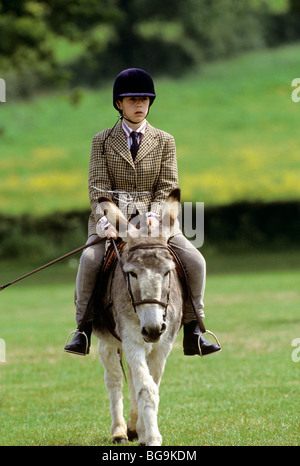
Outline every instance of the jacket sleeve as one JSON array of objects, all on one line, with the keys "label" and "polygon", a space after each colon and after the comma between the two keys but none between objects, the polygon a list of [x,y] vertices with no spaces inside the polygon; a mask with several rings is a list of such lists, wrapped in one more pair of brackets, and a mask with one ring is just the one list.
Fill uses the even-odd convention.
[{"label": "jacket sleeve", "polygon": [[160,215],[163,204],[170,193],[174,189],[178,187],[178,172],[175,141],[173,137],[165,132],[164,142],[162,150],[162,155],[160,173],[158,181],[155,187],[154,198],[151,204],[151,212],[155,213]]},{"label": "jacket sleeve", "polygon": [[105,196],[111,198],[111,194],[107,192],[112,190],[110,177],[107,168],[106,157],[105,157],[103,148],[105,139],[105,132],[103,132],[98,134],[93,138],[90,158],[88,186],[89,186],[89,197],[91,209],[91,216],[96,223],[104,214],[98,202],[99,196]]}]

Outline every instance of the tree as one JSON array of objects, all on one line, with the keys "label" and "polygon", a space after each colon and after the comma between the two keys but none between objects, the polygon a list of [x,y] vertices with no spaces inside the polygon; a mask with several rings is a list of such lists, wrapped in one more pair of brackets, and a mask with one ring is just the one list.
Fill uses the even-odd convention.
[{"label": "tree", "polygon": [[19,71],[28,66],[33,66],[39,62],[48,62],[53,63],[53,52],[47,42],[49,36],[49,32],[43,18],[43,7],[36,2],[25,0],[0,0],[0,27],[1,35],[0,46],[1,68],[4,69],[11,67]]},{"label": "tree", "polygon": [[[0,0],[0,65],[1,69],[11,68],[21,74],[38,75],[49,80],[66,70],[72,73],[77,84],[96,84],[125,68],[133,66],[147,69],[151,73],[178,75],[207,59],[230,55],[238,51],[264,45],[264,35],[261,12],[266,0],[163,0],[63,0]],[[62,68],[56,61],[55,46],[55,37],[63,37],[83,45],[83,53],[70,64],[66,64]]]}]

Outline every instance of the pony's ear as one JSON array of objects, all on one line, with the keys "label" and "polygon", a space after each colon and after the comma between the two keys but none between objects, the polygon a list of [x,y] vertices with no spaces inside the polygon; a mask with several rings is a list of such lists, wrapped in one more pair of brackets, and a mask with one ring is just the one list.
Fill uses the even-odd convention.
[{"label": "pony's ear", "polygon": [[161,222],[162,235],[168,238],[170,235],[171,230],[174,226],[176,220],[181,210],[180,197],[181,199],[181,192],[179,188],[175,188],[170,194],[164,203],[162,207]]},{"label": "pony's ear", "polygon": [[167,199],[167,201],[171,202],[176,202],[176,201],[180,203],[181,201],[181,192],[180,188],[176,188],[172,190]]},{"label": "pony's ear", "polygon": [[161,216],[162,220],[162,224],[166,223],[168,225],[173,226],[175,221],[177,218],[179,214],[181,207],[180,200],[181,196],[181,192],[179,188],[177,188],[172,191],[171,192],[168,197],[164,203],[162,207],[162,212]]},{"label": "pony's ear", "polygon": [[114,226],[120,235],[125,241],[131,237],[136,237],[138,234],[138,230],[132,225],[128,221],[120,210],[114,202],[110,199],[104,196],[100,196],[98,200],[99,205],[101,213],[106,216],[110,224]]},{"label": "pony's ear", "polygon": [[126,231],[128,223],[127,220],[114,202],[110,199],[104,196],[100,196],[98,200],[100,210],[107,218],[110,224],[114,226],[118,232],[122,231]]}]

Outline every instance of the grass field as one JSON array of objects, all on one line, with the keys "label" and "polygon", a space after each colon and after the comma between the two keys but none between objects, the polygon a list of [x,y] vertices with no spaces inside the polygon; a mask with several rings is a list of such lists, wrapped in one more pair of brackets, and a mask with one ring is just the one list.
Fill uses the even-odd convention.
[{"label": "grass field", "polygon": [[[182,339],[180,335],[168,360],[161,386],[159,422],[165,445],[189,446],[204,445],[299,445],[299,377],[300,363],[292,361],[292,341],[300,336],[299,313],[300,296],[299,287],[300,274],[299,266],[300,252],[231,256],[207,255],[208,273],[206,300],[206,326],[217,334],[222,343],[223,351],[217,355],[201,359],[197,357],[185,357],[182,352]],[[74,312],[72,303],[76,270],[64,262],[1,292],[0,335],[6,342],[6,365],[1,365],[0,445],[110,445],[110,422],[109,403],[103,379],[103,370],[96,353],[96,340],[93,338],[92,353],[85,359],[62,352],[65,339],[73,326]],[[26,264],[17,267],[9,263],[1,268],[1,281],[5,282],[26,271]],[[128,388],[125,384],[125,412],[128,413]]]},{"label": "grass field", "polygon": [[[221,354],[202,359],[183,356],[181,334],[168,360],[161,386],[159,422],[165,445],[299,445],[299,363],[292,360],[293,340],[300,337],[299,307],[300,251],[251,252],[240,255],[223,255],[207,249],[205,253],[208,269],[206,301],[206,326],[218,335],[223,347]],[[149,115],[149,123],[173,134],[176,140],[183,201],[204,201],[207,205],[224,204],[243,199],[256,200],[298,199],[300,192],[299,104],[291,100],[292,80],[300,74],[299,44],[277,49],[252,52],[230,60],[208,64],[200,71],[176,80],[156,79],[157,99]],[[90,356],[82,358],[63,353],[66,336],[75,327],[73,301],[77,263],[74,259],[65,261],[0,292],[0,338],[5,339],[7,365],[1,365],[0,445],[110,445],[110,418],[108,397],[104,384],[102,367],[98,361],[95,338]],[[87,178],[91,139],[99,130],[112,126],[117,118],[112,106],[111,85],[96,91],[78,90],[82,97],[77,106],[71,106],[71,96],[64,93],[37,96],[30,101],[0,103],[0,212],[45,214],[54,211],[88,207]],[[4,284],[40,265],[27,263],[23,257],[19,262],[1,261],[0,284]],[[125,396],[125,413],[130,409]],[[128,386],[123,389],[128,396]]]},{"label": "grass field", "polygon": [[[300,59],[299,44],[276,49],[251,52],[232,59],[209,64],[197,73],[189,74],[178,80],[156,79],[157,100],[151,109],[149,123],[173,134],[176,139],[180,179],[183,201],[203,201],[207,204],[223,204],[242,199],[254,200],[259,199],[271,200],[299,198],[300,192],[300,149],[298,137],[300,103],[294,103],[291,98],[293,79],[299,75]],[[0,161],[0,203],[2,212],[23,213],[29,210],[34,213],[44,213],[59,210],[88,207],[87,190],[87,178],[90,147],[93,135],[115,123],[117,115],[112,106],[112,86],[108,85],[97,91],[81,90],[82,98],[77,106],[72,106],[66,93],[38,96],[29,101],[7,102],[0,107],[1,150]]]}]

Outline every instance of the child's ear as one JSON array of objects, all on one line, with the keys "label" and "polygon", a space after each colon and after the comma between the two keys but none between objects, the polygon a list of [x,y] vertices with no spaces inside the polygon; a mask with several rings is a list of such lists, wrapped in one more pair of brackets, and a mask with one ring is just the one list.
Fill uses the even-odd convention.
[{"label": "child's ear", "polygon": [[123,110],[122,100],[118,99],[116,103],[117,106],[120,112],[121,111]]}]

